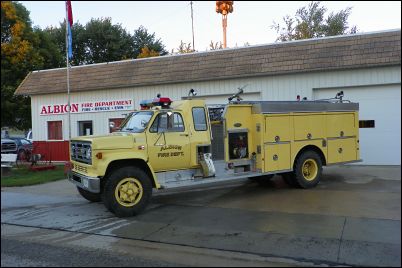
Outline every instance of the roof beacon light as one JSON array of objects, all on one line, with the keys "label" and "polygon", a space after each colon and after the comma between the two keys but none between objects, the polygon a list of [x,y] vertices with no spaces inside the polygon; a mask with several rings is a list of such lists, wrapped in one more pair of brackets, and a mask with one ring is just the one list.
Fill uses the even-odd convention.
[{"label": "roof beacon light", "polygon": [[165,109],[169,109],[172,102],[172,101],[170,98],[166,97],[157,97],[159,98],[144,100],[143,99],[140,103],[141,110],[148,110],[153,107],[156,106],[160,106]]},{"label": "roof beacon light", "polygon": [[159,97],[154,99],[152,104],[155,106],[161,106],[163,108],[168,108],[166,109],[170,108],[170,106],[172,102],[172,100],[170,98],[166,97]]}]

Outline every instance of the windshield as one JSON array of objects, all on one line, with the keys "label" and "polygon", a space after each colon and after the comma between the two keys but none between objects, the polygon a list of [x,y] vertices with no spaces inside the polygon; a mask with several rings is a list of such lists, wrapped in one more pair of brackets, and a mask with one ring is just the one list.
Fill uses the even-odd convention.
[{"label": "windshield", "polygon": [[134,112],[129,115],[122,123],[120,127],[120,131],[125,131],[139,133],[144,131],[150,120],[154,112],[150,111],[145,111],[147,112]]}]

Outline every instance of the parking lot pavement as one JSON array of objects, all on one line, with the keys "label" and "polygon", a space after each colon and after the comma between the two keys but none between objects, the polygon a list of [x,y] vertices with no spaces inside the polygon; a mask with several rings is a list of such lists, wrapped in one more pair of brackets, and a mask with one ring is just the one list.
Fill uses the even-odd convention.
[{"label": "parking lot pavement", "polygon": [[282,180],[280,176],[275,176],[270,185],[263,187],[246,179],[238,182],[210,187],[155,192],[153,202],[144,213],[136,217],[123,219],[116,218],[104,208],[102,203],[90,203],[79,197],[74,186],[66,181],[55,182],[42,185],[19,188],[2,188],[2,224],[36,227],[68,231],[79,234],[88,234],[191,247],[265,256],[288,258],[299,261],[310,261],[317,265],[339,265],[401,266],[401,171],[400,166],[340,166],[324,168],[323,179],[316,188],[306,190],[289,188]]}]

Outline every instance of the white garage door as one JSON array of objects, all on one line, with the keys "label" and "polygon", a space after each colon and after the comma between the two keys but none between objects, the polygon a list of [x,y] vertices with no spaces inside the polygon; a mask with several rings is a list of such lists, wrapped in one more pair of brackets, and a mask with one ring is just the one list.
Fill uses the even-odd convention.
[{"label": "white garage door", "polygon": [[359,133],[360,135],[360,155],[363,160],[361,164],[376,165],[401,165],[401,84],[397,85],[385,85],[361,87],[356,87],[336,89],[314,89],[314,99],[321,99],[334,97],[340,90],[344,90],[344,99],[359,103],[359,120],[375,120],[375,128],[361,128]]}]

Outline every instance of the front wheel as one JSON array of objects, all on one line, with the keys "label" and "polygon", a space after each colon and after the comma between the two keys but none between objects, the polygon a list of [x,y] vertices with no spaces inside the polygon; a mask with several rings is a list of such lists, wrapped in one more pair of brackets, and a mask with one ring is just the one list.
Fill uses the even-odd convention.
[{"label": "front wheel", "polygon": [[147,174],[142,170],[136,167],[122,167],[112,172],[107,179],[102,196],[103,201],[107,209],[119,217],[127,217],[136,215],[143,211],[150,201],[152,194],[152,186],[151,181]]}]

